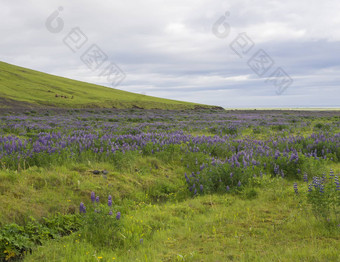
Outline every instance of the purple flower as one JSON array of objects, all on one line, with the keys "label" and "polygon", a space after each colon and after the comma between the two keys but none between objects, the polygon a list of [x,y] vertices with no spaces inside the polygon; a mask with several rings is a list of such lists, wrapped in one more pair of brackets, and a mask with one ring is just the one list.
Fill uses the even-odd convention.
[{"label": "purple flower", "polygon": [[304,173],[304,174],[303,178],[304,182],[308,182],[308,177],[307,173]]},{"label": "purple flower", "polygon": [[230,187],[228,185],[226,188],[226,191],[230,191]]},{"label": "purple flower", "polygon": [[81,202],[79,208],[79,212],[82,213],[86,213],[86,208],[83,202]]},{"label": "purple flower", "polygon": [[201,183],[200,187],[200,191],[203,192],[203,185]]},{"label": "purple flower", "polygon": [[298,194],[298,187],[297,183],[294,183],[294,187],[293,185],[295,193],[296,194]]},{"label": "purple flower", "polygon": [[117,212],[116,217],[117,220],[120,220],[121,216],[121,212]]},{"label": "purple flower", "polygon": [[99,196],[96,197],[96,202],[99,203]]},{"label": "purple flower", "polygon": [[111,207],[112,207],[112,200],[109,199],[108,202],[108,206]]},{"label": "purple flower", "polygon": [[240,187],[241,185],[241,181],[239,179],[237,186]]},{"label": "purple flower", "polygon": [[113,213],[111,210],[109,213],[110,217]]},{"label": "purple flower", "polygon": [[95,200],[95,192],[91,192],[91,200],[94,204]]}]

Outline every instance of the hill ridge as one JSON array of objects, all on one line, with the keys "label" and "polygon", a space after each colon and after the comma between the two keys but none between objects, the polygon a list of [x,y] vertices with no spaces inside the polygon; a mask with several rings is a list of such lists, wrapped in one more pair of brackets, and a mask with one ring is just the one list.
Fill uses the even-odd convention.
[{"label": "hill ridge", "polygon": [[89,83],[71,79],[46,73],[14,65],[0,61],[0,108],[70,108],[111,108],[124,109],[128,108],[149,109],[223,109],[220,107],[193,103],[154,97],[130,92]]}]

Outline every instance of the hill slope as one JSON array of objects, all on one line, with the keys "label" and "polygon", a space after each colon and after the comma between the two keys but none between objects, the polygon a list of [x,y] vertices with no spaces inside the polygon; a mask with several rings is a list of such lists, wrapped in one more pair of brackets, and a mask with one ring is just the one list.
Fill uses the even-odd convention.
[{"label": "hill slope", "polygon": [[69,79],[48,74],[20,67],[6,63],[0,61],[0,108],[7,108],[20,107],[24,108],[39,107],[70,108],[140,108],[151,109],[155,108],[164,109],[184,109],[207,108],[218,108],[210,106],[178,101],[159,98],[137,94],[88,83]]}]

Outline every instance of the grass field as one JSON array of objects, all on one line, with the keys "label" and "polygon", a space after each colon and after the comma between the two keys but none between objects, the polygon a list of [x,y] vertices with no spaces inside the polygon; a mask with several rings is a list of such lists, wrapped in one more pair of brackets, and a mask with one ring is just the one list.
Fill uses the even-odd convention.
[{"label": "grass field", "polygon": [[159,98],[137,94],[120,90],[73,80],[44,73],[0,62],[0,108],[5,107],[17,108],[21,107],[25,108],[30,107],[46,107],[69,108],[137,108],[152,109],[156,108],[161,109],[193,109],[198,107],[209,108],[213,107],[204,105]]},{"label": "grass field", "polygon": [[[250,111],[214,111],[210,110],[192,111],[130,110],[72,110],[60,112],[45,110],[27,110],[16,114],[3,112],[0,118],[0,259],[10,261],[20,257],[25,261],[340,261],[340,189],[339,185],[340,163],[340,112]],[[80,206],[81,202],[86,208],[86,213]]]}]

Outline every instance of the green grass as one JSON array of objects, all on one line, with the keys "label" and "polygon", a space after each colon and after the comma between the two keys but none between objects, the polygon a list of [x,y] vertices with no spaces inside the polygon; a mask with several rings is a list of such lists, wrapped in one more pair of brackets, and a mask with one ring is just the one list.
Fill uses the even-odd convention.
[{"label": "green grass", "polygon": [[[71,216],[78,211],[80,202],[85,202],[88,212],[82,219],[83,223],[79,230],[69,235],[50,240],[44,240],[41,246],[35,244],[32,254],[27,254],[22,261],[182,261],[330,261],[340,261],[340,235],[339,216],[332,222],[314,215],[311,204],[307,200],[307,183],[287,178],[263,176],[255,179],[240,190],[220,194],[214,193],[193,197],[187,189],[183,175],[187,170],[180,159],[205,161],[206,155],[199,153],[185,154],[181,151],[163,151],[150,155],[135,152],[127,152],[116,161],[99,161],[92,157],[78,162],[71,160],[56,164],[27,167],[16,171],[7,168],[5,164],[0,168],[0,228],[14,222],[20,225],[27,224],[31,216],[41,222],[43,217],[53,216],[59,213]],[[96,218],[96,214],[91,209],[90,194],[94,190],[105,206],[108,195],[112,195],[114,212],[120,211],[122,215],[121,220],[116,221],[114,217],[105,216]],[[336,175],[340,173],[340,163],[328,161],[318,163],[310,159],[305,159],[303,169],[308,173],[309,177],[333,170]],[[258,133],[248,126],[238,132],[238,137],[255,136],[258,140],[275,136],[277,132],[276,127],[266,127]],[[320,119],[311,119],[311,124],[302,128],[292,127],[291,133],[306,135],[312,133],[315,127],[319,130],[332,120]],[[208,127],[207,130],[194,132],[193,134],[214,136]],[[108,170],[107,176],[93,174],[92,170]],[[293,185],[296,181],[299,186],[299,195],[294,194]]]},{"label": "green grass", "polygon": [[[13,107],[45,107],[68,108],[131,108],[136,107],[148,109],[158,108],[159,109],[179,109],[212,108],[212,106],[203,105],[192,103],[159,98],[137,94],[120,90],[78,81],[56,76],[24,68],[2,62],[0,62],[0,108]],[[61,99],[60,95],[68,97]],[[59,97],[55,97],[56,93]]]},{"label": "green grass", "polygon": [[[122,171],[114,171],[115,167],[108,163],[93,163],[47,168],[32,168],[18,172],[6,170],[0,171],[1,185],[0,206],[2,207],[0,221],[5,224],[14,221],[22,225],[29,215],[37,218],[58,212],[71,213],[77,210],[81,200],[90,206],[89,195],[93,189],[105,205],[108,194],[113,195],[114,209],[122,211],[121,225],[123,229],[118,232],[121,242],[105,246],[98,245],[98,236],[91,240],[84,238],[88,231],[81,230],[69,236],[44,242],[43,246],[34,247],[32,255],[28,254],[23,261],[339,261],[340,257],[339,251],[340,229],[316,219],[313,215],[303,195],[295,196],[292,185],[294,181],[278,178],[273,179],[265,176],[257,186],[249,186],[239,193],[207,195],[191,198],[184,188],[182,176],[183,172],[182,168],[170,163],[164,162],[153,157],[134,158]],[[106,178],[89,173],[92,169],[106,169],[111,171]],[[117,233],[108,220],[106,236]],[[330,166],[337,174],[340,170],[339,163]],[[302,186],[303,182],[299,181],[299,190],[306,193],[307,187]],[[105,221],[97,225],[100,234],[100,228],[105,227]]]},{"label": "green grass", "polygon": [[[122,217],[124,244],[114,251],[109,247],[98,248],[95,239],[93,242],[85,241],[81,233],[76,233],[71,236],[55,241],[49,241],[43,247],[39,247],[30,255],[26,257],[25,261],[338,261],[340,257],[338,250],[339,246],[339,230],[334,227],[328,227],[316,220],[313,216],[302,204],[302,200],[295,196],[292,190],[291,183],[281,179],[274,180],[267,180],[258,191],[258,196],[249,199],[245,194],[237,195],[209,195],[186,200],[181,202],[170,202],[160,205],[141,203]],[[138,241],[143,237],[143,242]]]}]

